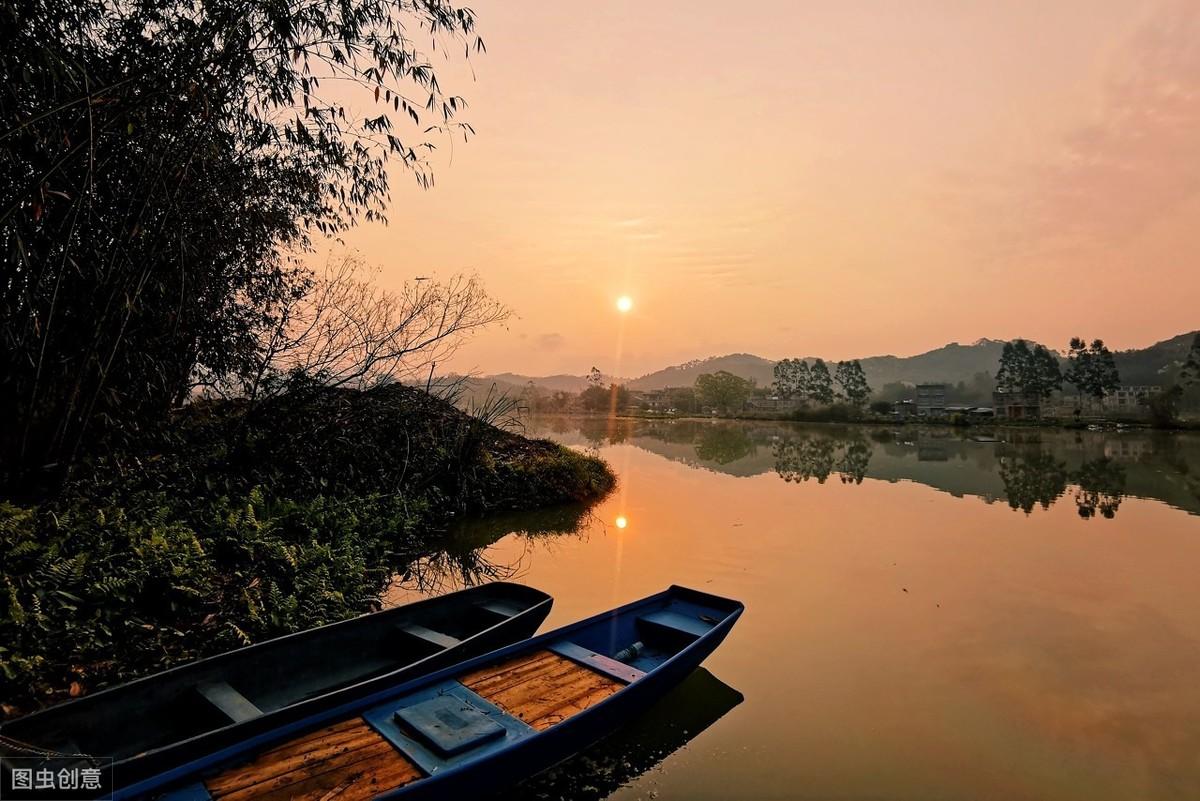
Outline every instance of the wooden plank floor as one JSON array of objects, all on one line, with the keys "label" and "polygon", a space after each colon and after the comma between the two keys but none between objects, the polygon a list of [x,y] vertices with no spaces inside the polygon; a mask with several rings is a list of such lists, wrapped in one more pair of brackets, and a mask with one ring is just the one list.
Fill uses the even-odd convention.
[{"label": "wooden plank floor", "polygon": [[228,770],[206,782],[207,789],[217,801],[292,801],[361,801],[404,785],[422,776],[421,771],[362,720],[357,718],[335,724],[286,743],[259,755],[250,762]]},{"label": "wooden plank floor", "polygon": [[475,671],[459,678],[460,682],[487,700],[538,730],[543,730],[603,700],[621,689],[624,685],[617,681],[549,651],[539,651]]}]

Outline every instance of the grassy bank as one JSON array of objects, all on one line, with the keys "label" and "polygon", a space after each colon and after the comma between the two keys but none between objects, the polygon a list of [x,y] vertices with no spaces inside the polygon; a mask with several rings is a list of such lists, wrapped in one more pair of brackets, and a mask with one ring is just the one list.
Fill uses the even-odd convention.
[{"label": "grassy bank", "polygon": [[0,503],[0,550],[7,554],[0,596],[0,690],[6,716],[219,651],[368,611],[392,574],[423,556],[457,516],[595,501],[612,489],[615,478],[604,463],[546,441],[526,439],[487,424],[419,391],[391,386],[365,392],[308,388],[254,407],[232,402],[194,405],[164,430],[84,464],[67,483],[45,497]]}]

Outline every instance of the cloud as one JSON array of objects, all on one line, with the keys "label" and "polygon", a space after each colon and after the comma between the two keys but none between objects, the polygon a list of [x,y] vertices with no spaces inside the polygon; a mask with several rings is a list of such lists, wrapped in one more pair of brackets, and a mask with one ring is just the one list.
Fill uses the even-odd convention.
[{"label": "cloud", "polygon": [[971,195],[974,212],[996,240],[994,246],[1002,256],[1043,255],[1055,251],[1104,248],[1124,242],[1180,208],[1200,193],[1200,4],[1178,1],[1164,4],[1125,43],[1111,69],[1103,89],[1101,110],[1095,119],[1075,127],[1040,161],[1003,181],[983,176],[956,175],[957,193]]},{"label": "cloud", "polygon": [[547,351],[553,351],[557,350],[563,346],[565,342],[565,338],[560,334],[555,332],[540,334],[536,339],[537,347],[542,350]]}]

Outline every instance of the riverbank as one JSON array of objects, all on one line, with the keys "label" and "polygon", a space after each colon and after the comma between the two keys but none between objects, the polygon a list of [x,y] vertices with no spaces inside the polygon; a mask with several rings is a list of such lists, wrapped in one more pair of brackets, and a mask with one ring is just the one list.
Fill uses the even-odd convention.
[{"label": "riverbank", "polygon": [[[1168,426],[1157,426],[1146,420],[1095,417],[1082,420],[1053,418],[1018,420],[1003,419],[933,418],[910,417],[902,419],[865,412],[856,415],[826,410],[780,413],[762,411],[704,415],[700,414],[673,415],[639,411],[627,411],[616,414],[616,419],[657,420],[732,420],[770,422],[789,422],[838,425],[917,426],[929,425],[970,428],[1012,428],[1016,429],[1047,428],[1062,430],[1083,430],[1091,428],[1192,432],[1200,431],[1200,420],[1178,420]],[[606,418],[605,414],[584,414],[574,413],[570,416]]]},{"label": "riverbank", "polygon": [[165,430],[82,464],[65,484],[42,498],[0,502],[0,549],[7,553],[0,599],[0,696],[6,717],[203,656],[369,611],[394,575],[425,554],[455,519],[505,510],[538,509],[565,503],[594,503],[612,490],[616,478],[604,462],[545,440],[528,439],[503,430],[415,389],[393,385],[364,392],[313,387],[257,405],[226,401],[192,405]]}]

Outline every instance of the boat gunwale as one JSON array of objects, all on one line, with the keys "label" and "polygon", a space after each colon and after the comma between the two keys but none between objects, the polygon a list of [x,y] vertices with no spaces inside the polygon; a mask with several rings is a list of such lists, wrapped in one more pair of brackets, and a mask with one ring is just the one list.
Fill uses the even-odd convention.
[{"label": "boat gunwale", "polygon": [[[383,673],[328,690],[245,721],[235,721],[110,762],[114,771],[131,761],[150,758],[174,749],[182,749],[201,740],[253,724],[262,725],[273,717],[280,717],[305,705],[316,707],[339,694],[351,694],[369,683],[386,681],[388,677],[408,670],[419,670],[421,665],[443,657],[447,652],[462,648],[499,629],[513,624],[552,605],[553,597],[539,589],[513,582],[497,581],[462,589],[395,607],[361,615],[282,635],[185,663],[58,704],[0,724],[0,731],[50,719],[59,715],[86,714],[87,708],[129,692],[168,680],[176,680],[190,672],[202,672],[204,668],[253,658],[262,649],[313,637],[334,629],[344,630],[358,626],[386,625],[386,619],[403,616],[418,608],[437,605],[451,599],[463,599],[473,593],[483,595],[490,589],[516,590],[530,595],[531,604],[512,616],[504,618],[460,641],[457,645],[441,649],[411,662],[401,664]],[[312,712],[296,721],[302,721],[319,712]],[[277,731],[271,727],[263,735]],[[414,676],[411,680],[418,680],[424,676]]]},{"label": "boat gunwale", "polygon": [[[247,739],[114,792],[113,800],[141,797],[155,791],[169,791],[170,786],[178,782],[185,786],[189,776],[198,782],[207,770],[257,750],[264,750],[291,737],[348,715],[361,715],[369,708],[402,696],[424,685],[451,679],[464,672],[537,647],[546,642],[563,638],[580,629],[675,596],[691,597],[701,603],[708,601],[721,608],[728,607],[729,611],[709,630],[636,680],[587,709],[547,730],[538,732],[496,753],[511,753],[513,748],[526,749],[530,744],[544,741],[543,736],[590,718],[624,696],[626,689],[660,674],[711,643],[724,638],[746,608],[740,601],[674,584],[659,592],[598,613],[582,620],[509,645],[430,673],[316,713]],[[437,773],[438,778],[455,776],[471,768],[477,762],[468,761]],[[424,784],[423,779],[377,796],[378,801],[395,798],[409,789]]]}]

